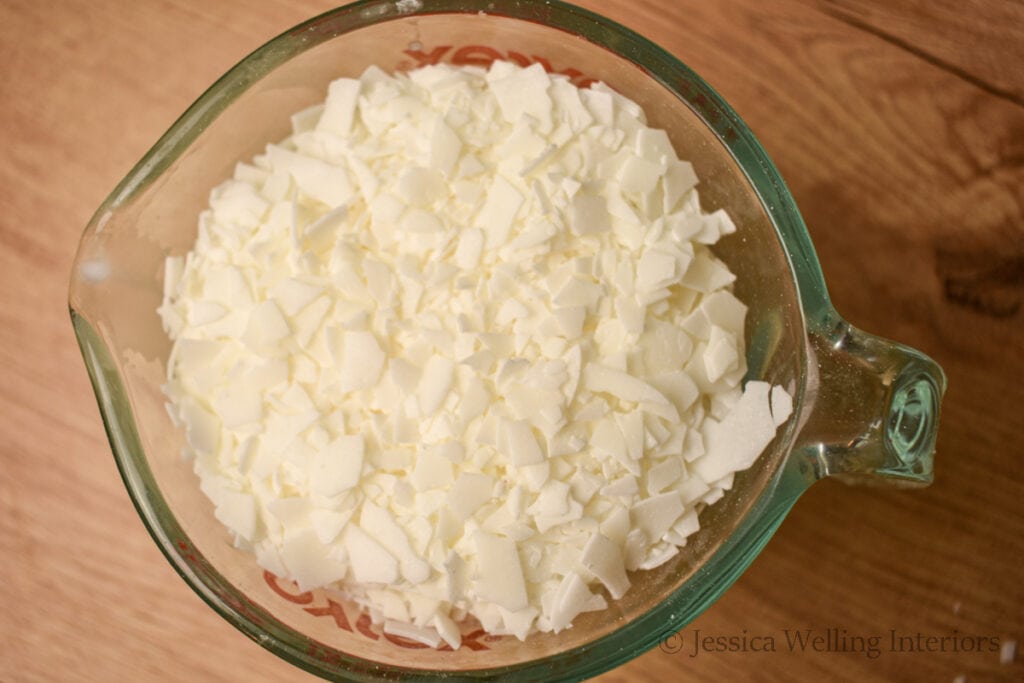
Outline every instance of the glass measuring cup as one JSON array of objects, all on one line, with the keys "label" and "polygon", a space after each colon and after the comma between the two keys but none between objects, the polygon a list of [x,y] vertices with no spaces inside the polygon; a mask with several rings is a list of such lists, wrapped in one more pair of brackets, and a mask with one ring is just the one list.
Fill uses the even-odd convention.
[{"label": "glass measuring cup", "polygon": [[[753,560],[799,495],[818,478],[837,476],[913,486],[929,483],[943,374],[933,362],[917,352],[856,330],[834,312],[802,220],[777,171],[742,121],[701,79],[665,52],[630,31],[591,13],[558,2],[370,0],[336,10],[292,29],[246,58],[202,96],[128,175],[101,206],[83,235],[72,275],[70,302],[72,318],[122,476],[145,524],[175,569],[215,610],[250,637],[291,662],[326,678],[372,679],[384,676],[447,677],[577,678],[594,675],[638,655],[697,616],[723,592]],[[322,100],[331,79],[360,74],[369,64],[395,71],[434,62],[486,65],[495,59],[542,64],[582,85],[601,80],[643,105],[651,125],[667,130],[680,155],[695,164],[705,211],[726,207],[740,229],[715,248],[737,276],[736,294],[749,305],[747,324],[748,377],[786,386],[794,397],[794,414],[752,469],[737,476],[733,491],[701,515],[702,529],[676,558],[656,570],[634,574],[632,590],[604,612],[582,615],[568,632],[535,635],[524,642],[467,631],[460,651],[433,650],[384,633],[339,596],[318,592],[305,593],[261,570],[250,556],[234,549],[180,452],[184,439],[165,413],[161,391],[170,344],[157,318],[164,256],[187,252],[196,237],[196,220],[211,188],[229,175],[236,161],[247,159],[288,133],[291,114]]]}]

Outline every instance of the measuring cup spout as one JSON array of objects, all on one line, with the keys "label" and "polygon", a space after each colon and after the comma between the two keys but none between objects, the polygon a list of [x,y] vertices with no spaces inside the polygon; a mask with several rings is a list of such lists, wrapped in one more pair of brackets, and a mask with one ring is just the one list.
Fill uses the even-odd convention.
[{"label": "measuring cup spout", "polygon": [[816,478],[834,476],[847,480],[893,484],[908,487],[925,486],[931,483],[940,404],[946,385],[945,374],[935,362],[917,350],[865,333],[837,317],[811,330],[808,338],[811,372],[807,394],[810,413],[797,439],[796,450],[804,455]]}]

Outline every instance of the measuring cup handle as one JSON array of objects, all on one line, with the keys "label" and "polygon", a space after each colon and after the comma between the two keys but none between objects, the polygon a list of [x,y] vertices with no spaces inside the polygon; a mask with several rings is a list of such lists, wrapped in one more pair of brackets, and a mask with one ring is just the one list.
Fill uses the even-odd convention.
[{"label": "measuring cup handle", "polygon": [[932,483],[933,459],[941,398],[945,390],[946,378],[941,368],[928,357],[913,349],[860,331],[837,316],[814,327],[808,337],[811,374],[808,383],[807,404],[811,407],[796,442],[796,450],[804,455],[815,477],[836,476],[845,479],[909,486],[924,486]]}]

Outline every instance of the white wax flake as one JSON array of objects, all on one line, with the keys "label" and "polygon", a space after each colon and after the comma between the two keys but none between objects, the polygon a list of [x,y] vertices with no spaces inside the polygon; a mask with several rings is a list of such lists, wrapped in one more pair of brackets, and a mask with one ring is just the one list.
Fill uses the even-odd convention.
[{"label": "white wax flake", "polygon": [[776,427],[780,426],[785,423],[791,414],[793,408],[792,397],[780,386],[773,386],[770,395],[772,419]]},{"label": "white wax flake", "polygon": [[407,602],[395,591],[388,588],[380,588],[378,589],[366,589],[367,596],[374,604],[374,611],[379,613],[378,618],[383,617],[386,628],[397,623],[409,624],[411,617]]},{"label": "white wax flake", "polygon": [[338,512],[331,510],[315,509],[309,512],[310,523],[320,542],[326,546],[333,542],[345,527],[352,515],[352,511]]},{"label": "white wax flake", "polygon": [[574,340],[579,338],[582,334],[587,312],[585,306],[569,306],[558,308],[552,311],[559,333],[567,339]]},{"label": "white wax flake", "polygon": [[664,534],[685,510],[680,495],[675,492],[668,492],[647,498],[633,506],[631,510],[631,516],[636,528],[641,529],[645,534],[648,541],[653,543],[661,539]]},{"label": "white wax flake", "polygon": [[344,137],[350,135],[356,110],[361,85],[358,80],[344,78],[333,81],[329,86],[327,98],[323,111],[315,129],[336,134]]},{"label": "white wax flake", "polygon": [[372,332],[355,331],[344,333],[342,344],[343,349],[339,372],[339,383],[341,391],[346,392],[354,390],[368,388],[376,385],[386,359],[386,355],[381,348]]},{"label": "white wax flake", "polygon": [[228,309],[216,302],[204,301],[197,301],[189,308],[188,324],[194,327],[204,326],[222,319],[227,314]]},{"label": "white wax flake", "polygon": [[420,643],[429,647],[436,648],[440,646],[442,639],[436,629],[421,627],[401,621],[390,619],[385,620],[382,630],[385,634],[399,636]]},{"label": "white wax flake", "polygon": [[608,393],[624,401],[645,403],[665,406],[669,406],[668,399],[649,384],[623,371],[617,370],[595,363],[590,363],[584,367],[583,376],[584,385],[591,391]]},{"label": "white wax flake", "polygon": [[450,390],[455,366],[452,360],[434,354],[426,363],[418,385],[419,405],[422,414],[429,416],[434,414],[438,409]]},{"label": "white wax flake", "polygon": [[772,386],[765,382],[751,381],[745,387],[741,398],[732,411],[720,423],[712,420],[705,421],[704,432],[705,454],[692,463],[692,471],[707,482],[712,482],[732,472],[747,469],[775,436],[776,426],[771,414],[769,396]]},{"label": "white wax flake", "polygon": [[[727,290],[718,290],[705,297],[700,303],[699,310],[707,324],[717,326],[738,335],[743,329],[746,312],[746,306]],[[700,338],[707,338],[707,334],[701,333]]]},{"label": "white wax flake", "polygon": [[180,416],[186,427],[187,444],[197,453],[216,454],[221,438],[221,430],[222,424],[220,418],[192,400],[187,400],[179,404]]},{"label": "white wax flake", "polygon": [[584,548],[580,560],[581,564],[589,571],[595,575],[608,590],[613,599],[620,599],[629,588],[630,582],[627,576],[621,553],[621,546],[600,533],[594,533]]},{"label": "white wax flake", "polygon": [[447,645],[456,650],[461,646],[461,632],[455,622],[449,616],[437,611],[433,617],[431,624]]},{"label": "white wax flake", "polygon": [[349,567],[344,563],[337,561],[326,552],[326,546],[319,541],[312,529],[308,529],[285,537],[280,552],[281,559],[302,592],[340,580],[344,577]]},{"label": "white wax flake", "polygon": [[489,476],[481,473],[469,472],[462,472],[449,491],[448,504],[451,511],[456,518],[463,521],[469,518],[483,505],[493,499],[494,480]]},{"label": "white wax flake", "polygon": [[699,528],[698,510],[729,494],[736,472],[750,466],[796,409],[785,388],[751,380],[744,389],[746,306],[730,292],[734,276],[711,247],[738,229],[725,209],[702,213],[693,166],[678,158],[666,132],[649,128],[638,105],[602,84],[580,91],[565,77],[499,60],[487,69],[439,64],[392,76],[375,67],[330,85],[324,102],[294,114],[292,136],[272,144],[210,193],[192,252],[166,258],[160,316],[173,345],[167,364],[168,414],[184,433],[201,488],[238,548],[251,549],[262,568],[311,588],[343,591],[390,635],[432,647],[461,645],[460,621],[474,617],[489,634],[520,638],[569,628],[580,613],[608,607],[599,590],[618,600],[630,589],[629,572],[663,566]]},{"label": "white wax flake", "polygon": [[176,297],[178,289],[184,270],[185,259],[181,256],[168,256],[165,260],[163,287],[163,296],[165,301]]},{"label": "white wax flake", "polygon": [[664,564],[677,555],[679,551],[679,547],[672,544],[664,544],[660,547],[656,547],[648,552],[646,558],[639,562],[636,569],[645,570],[652,570]]},{"label": "white wax flake", "polygon": [[599,526],[599,533],[615,543],[619,548],[624,550],[627,536],[631,531],[631,524],[628,510],[622,504],[614,504],[609,512],[606,513]]},{"label": "white wax flake", "polygon": [[450,487],[454,480],[454,470],[452,462],[448,459],[432,451],[428,450],[416,455],[415,464],[409,480],[417,491]]},{"label": "white wax flake", "polygon": [[300,190],[312,198],[330,207],[336,207],[344,204],[354,195],[354,189],[344,168],[330,163],[294,152],[277,145],[269,145],[267,149],[268,158],[273,168],[290,174]]},{"label": "white wax flake", "polygon": [[667,163],[668,160],[675,160],[676,154],[668,135],[664,130],[643,127],[637,130],[635,136],[634,152],[638,156],[651,162],[659,164]]},{"label": "white wax flake", "polygon": [[226,429],[232,430],[259,422],[263,416],[264,400],[260,392],[256,391],[245,382],[239,382],[237,385],[217,392],[211,399],[211,406],[220,418],[222,426]]},{"label": "white wax flake", "polygon": [[479,262],[484,244],[484,235],[479,229],[469,228],[463,230],[460,234],[457,247],[454,258],[456,264],[463,270],[469,270],[475,268]]},{"label": "white wax flake", "polygon": [[428,207],[440,198],[446,191],[446,185],[442,177],[437,171],[421,167],[411,167],[404,171],[398,179],[396,187],[398,196],[407,204],[414,207]]},{"label": "white wax flake", "polygon": [[572,200],[569,222],[570,231],[577,235],[590,235],[604,233],[610,230],[611,225],[606,198],[598,195],[578,194]]},{"label": "white wax flake", "polygon": [[222,303],[237,310],[243,310],[252,306],[253,300],[251,288],[242,269],[238,267],[227,266],[212,269],[203,285],[203,294],[207,299]]},{"label": "white wax flake", "polygon": [[270,297],[275,300],[281,312],[288,316],[294,316],[315,299],[323,292],[323,288],[318,286],[309,284],[295,278],[286,278],[273,287],[269,292]]},{"label": "white wax flake", "polygon": [[271,346],[285,338],[290,334],[291,330],[288,322],[281,312],[280,308],[272,301],[268,300],[256,306],[249,315],[248,324],[241,340],[254,349],[260,349]]},{"label": "white wax flake", "polygon": [[529,115],[537,122],[550,124],[552,102],[549,93],[551,81],[540,64],[534,64],[528,68],[507,70],[500,67],[493,67],[488,77],[489,86],[497,101],[506,123],[516,124],[524,115]]},{"label": "white wax flake", "polygon": [[501,448],[512,464],[519,467],[544,463],[544,454],[528,422],[524,420],[514,421],[506,420],[503,424]]},{"label": "white wax flake", "polygon": [[445,122],[443,118],[438,117],[433,130],[430,142],[430,163],[433,168],[450,177],[459,158],[462,148],[462,143],[459,137]]},{"label": "white wax flake", "polygon": [[636,281],[637,287],[643,290],[651,291],[662,287],[673,278],[677,269],[676,259],[672,254],[655,249],[646,249],[637,266],[637,277]]},{"label": "white wax flake", "polygon": [[430,576],[430,567],[413,549],[404,529],[397,523],[390,512],[368,501],[362,504],[359,526],[398,560],[402,577],[411,584],[420,584]]},{"label": "white wax flake", "polygon": [[678,458],[669,458],[657,465],[650,467],[647,472],[647,490],[650,495],[654,495],[661,492],[670,485],[680,479],[683,473],[683,466]]},{"label": "white wax flake", "polygon": [[554,608],[551,617],[552,628],[556,633],[568,627],[579,613],[604,609],[608,606],[601,595],[591,593],[586,584],[576,572],[569,572],[559,586],[554,598]]},{"label": "white wax flake", "polygon": [[726,265],[706,252],[700,252],[694,259],[681,280],[682,284],[699,292],[710,293],[720,289],[730,284],[735,280],[735,276],[731,273]]},{"label": "white wax flake", "polygon": [[216,503],[215,515],[217,519],[239,536],[247,541],[254,541],[257,527],[257,508],[255,498],[250,494],[239,492],[224,491],[218,497],[219,499]]},{"label": "white wax flake", "polygon": [[595,307],[603,292],[600,286],[592,282],[574,277],[569,279],[552,297],[552,302],[556,308],[576,308],[591,309]]},{"label": "white wax flake", "polygon": [[626,155],[615,172],[615,177],[624,191],[635,194],[643,194],[652,192],[665,171],[660,164],[632,155]]},{"label": "white wax flake", "polygon": [[355,580],[361,584],[393,584],[399,579],[398,562],[395,557],[363,530],[357,526],[348,525],[343,532],[343,542],[351,564],[351,569]]},{"label": "white wax flake", "polygon": [[496,175],[488,191],[486,201],[474,220],[475,225],[481,229],[485,237],[485,248],[494,249],[504,244],[508,241],[511,228],[516,219],[516,215],[524,200],[523,195],[507,180],[500,175]]},{"label": "white wax flake", "polygon": [[310,464],[310,490],[317,494],[330,497],[357,486],[361,476],[365,449],[364,437],[357,435],[339,436],[324,448],[316,451]]},{"label": "white wax flake", "polygon": [[581,99],[589,112],[602,128],[606,129],[614,124],[615,116],[615,103],[609,91],[592,88],[580,92]]},{"label": "white wax flake", "polygon": [[567,514],[570,510],[569,487],[567,483],[555,480],[549,480],[542,487],[534,503],[526,509],[527,514],[544,517],[553,517]]},{"label": "white wax flake", "polygon": [[738,343],[734,335],[713,324],[710,329],[708,341],[703,356],[707,379],[711,382],[715,382],[729,371],[738,367],[739,359]]},{"label": "white wax flake", "polygon": [[723,209],[719,209],[712,213],[702,217],[702,228],[700,232],[694,236],[694,241],[704,244],[714,244],[723,236],[734,233],[736,229],[731,219]]},{"label": "white wax flake", "polygon": [[608,455],[623,463],[627,462],[627,448],[624,436],[613,418],[605,418],[597,422],[588,444],[599,453]]},{"label": "white wax flake", "polygon": [[692,165],[688,162],[676,160],[670,163],[665,174],[662,179],[662,185],[664,193],[664,210],[669,213],[676,208],[679,202],[697,183],[697,177],[693,170]]},{"label": "white wax flake", "polygon": [[523,576],[516,544],[512,539],[501,537],[478,530],[473,535],[473,542],[479,571],[474,583],[481,598],[512,611],[524,609],[529,605],[525,581]]}]

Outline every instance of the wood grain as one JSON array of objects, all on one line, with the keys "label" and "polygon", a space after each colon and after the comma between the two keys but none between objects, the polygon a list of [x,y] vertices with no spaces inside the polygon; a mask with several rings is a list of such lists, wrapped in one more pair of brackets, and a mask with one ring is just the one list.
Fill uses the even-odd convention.
[{"label": "wood grain", "polygon": [[856,28],[869,32],[894,45],[910,52],[939,68],[951,72],[991,94],[1021,104],[1024,100],[1024,46],[1019,35],[1020,26],[1024,24],[1024,4],[1010,0],[990,2],[939,0],[900,0],[883,4],[867,0],[821,0],[822,9]]},{"label": "wood grain", "polygon": [[[681,633],[689,646],[694,634],[781,637],[785,629],[845,628],[848,634],[967,634],[1021,640],[1024,635],[1024,477],[1020,413],[1024,398],[1024,121],[1020,4],[993,0],[966,3],[866,0],[815,2],[591,0],[580,3],[640,31],[678,56],[718,89],[754,130],[784,175],[809,225],[837,309],[856,325],[920,348],[937,359],[950,376],[939,437],[936,484],[920,492],[848,487],[828,480],[811,488],[752,567],[719,602]],[[43,4],[27,0],[0,1],[0,134],[3,138],[0,180],[0,361],[5,372],[0,395],[0,602],[0,681],[315,681],[244,638],[203,604],[172,571],[145,532],[119,479],[66,314],[67,280],[78,234],[104,195],[202,90],[241,57],[281,31],[331,6],[322,1],[223,2],[72,0]],[[1001,665],[993,653],[789,653],[782,642],[776,653],[667,653],[657,649],[600,678],[608,683],[676,680],[847,681],[1022,680],[1024,664]]]}]

